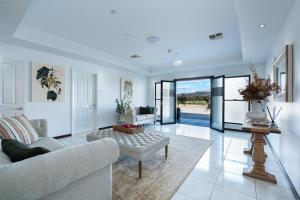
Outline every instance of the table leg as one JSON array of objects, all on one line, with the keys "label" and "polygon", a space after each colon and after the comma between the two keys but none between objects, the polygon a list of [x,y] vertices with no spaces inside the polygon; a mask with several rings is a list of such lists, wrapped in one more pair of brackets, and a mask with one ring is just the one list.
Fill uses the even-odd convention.
[{"label": "table leg", "polygon": [[168,145],[166,145],[165,148],[165,159],[169,158],[168,157]]},{"label": "table leg", "polygon": [[143,178],[142,177],[142,161],[138,161],[138,169],[139,179]]},{"label": "table leg", "polygon": [[[244,153],[247,154],[252,155],[253,147],[254,138],[254,134],[251,134],[250,143],[251,141],[251,147],[249,148],[244,148]],[[265,152],[265,157],[267,157],[267,155]],[[266,145],[266,140],[264,144]]]},{"label": "table leg", "polygon": [[247,154],[252,155],[253,147],[254,134],[251,134],[250,143],[251,141],[251,147],[250,148],[246,148],[244,149],[244,153]]},{"label": "table leg", "polygon": [[264,135],[260,133],[256,134],[257,133],[252,134],[254,135],[253,146],[252,159],[254,163],[252,168],[251,170],[245,169],[244,170],[243,175],[260,179],[266,181],[271,182],[276,184],[277,182],[276,177],[273,175],[265,171],[265,167],[264,164],[266,159],[264,149],[265,142]]}]

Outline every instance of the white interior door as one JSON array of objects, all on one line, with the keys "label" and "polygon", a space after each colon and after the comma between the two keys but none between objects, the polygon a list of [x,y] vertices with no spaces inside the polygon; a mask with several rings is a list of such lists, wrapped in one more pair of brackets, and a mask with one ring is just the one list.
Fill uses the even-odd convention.
[{"label": "white interior door", "polygon": [[81,71],[73,71],[73,115],[72,113],[73,123],[72,125],[73,129],[73,133],[75,134],[92,131],[96,129],[96,95],[97,87],[96,80],[96,76],[97,75]]}]

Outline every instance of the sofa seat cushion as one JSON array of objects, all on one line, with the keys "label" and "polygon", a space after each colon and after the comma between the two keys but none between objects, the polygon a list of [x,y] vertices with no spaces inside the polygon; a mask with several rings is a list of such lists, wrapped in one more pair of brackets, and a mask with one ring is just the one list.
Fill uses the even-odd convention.
[{"label": "sofa seat cushion", "polygon": [[142,121],[147,119],[147,115],[136,115],[136,121]]},{"label": "sofa seat cushion", "polygon": [[155,116],[154,114],[147,114],[147,119],[151,119],[156,117]]},{"label": "sofa seat cushion", "polygon": [[28,146],[32,148],[35,147],[42,147],[48,149],[50,151],[55,151],[61,149],[65,147],[62,143],[55,139],[48,137],[44,137],[42,138],[36,142]]}]

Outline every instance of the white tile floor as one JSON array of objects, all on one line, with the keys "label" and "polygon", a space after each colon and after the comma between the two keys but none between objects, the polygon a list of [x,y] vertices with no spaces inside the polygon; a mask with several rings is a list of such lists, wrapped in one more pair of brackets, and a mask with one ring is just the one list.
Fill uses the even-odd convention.
[{"label": "white tile floor", "polygon": [[[250,168],[252,165],[251,157],[243,154],[243,149],[249,146],[249,134],[237,132],[227,131],[223,134],[205,127],[201,127],[178,124],[176,125],[168,125],[162,126],[158,125],[152,126],[148,126],[147,129],[151,129],[179,135],[212,140],[213,142],[211,146],[197,164],[191,173],[173,197],[172,200],[222,200],[226,199],[235,200],[292,200],[294,198],[287,181],[280,168],[269,147],[265,145],[265,150],[268,155],[266,165],[266,169],[277,177],[278,185],[269,183],[252,178],[242,176],[243,167]],[[86,138],[85,133],[77,136],[61,139],[60,141],[67,145],[72,145],[86,142]]]}]

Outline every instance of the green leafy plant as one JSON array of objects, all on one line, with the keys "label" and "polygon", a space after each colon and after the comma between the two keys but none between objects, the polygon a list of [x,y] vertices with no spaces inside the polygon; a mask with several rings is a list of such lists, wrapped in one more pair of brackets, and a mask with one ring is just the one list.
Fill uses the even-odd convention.
[{"label": "green leafy plant", "polygon": [[122,100],[116,99],[116,105],[117,103],[116,111],[117,113],[121,115],[121,114],[125,114],[127,110],[128,110],[130,106],[129,103],[125,102]]}]

